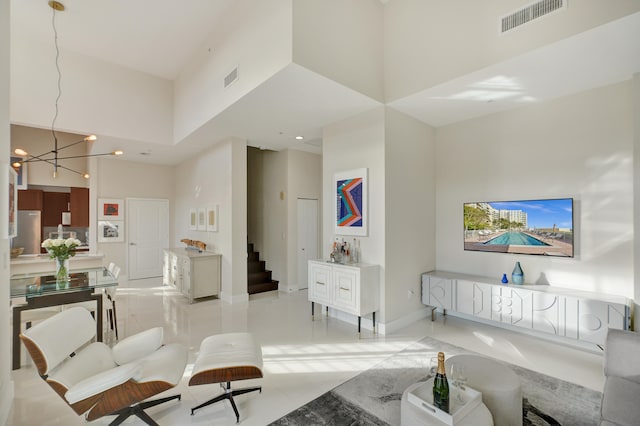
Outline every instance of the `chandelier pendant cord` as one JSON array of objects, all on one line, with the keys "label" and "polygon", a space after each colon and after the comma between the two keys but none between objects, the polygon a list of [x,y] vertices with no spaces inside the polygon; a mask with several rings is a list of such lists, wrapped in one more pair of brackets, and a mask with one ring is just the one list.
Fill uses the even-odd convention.
[{"label": "chandelier pendant cord", "polygon": [[59,64],[59,60],[60,52],[58,44],[58,34],[57,29],[55,23],[56,13],[56,9],[52,7],[52,27],[54,34],[54,44],[56,53],[55,58],[55,64],[58,76],[57,83],[58,93],[55,102],[55,113],[52,122],[51,126],[51,130],[54,141],[54,174],[56,174],[58,166],[57,161],[58,146],[58,142],[56,133],[55,128],[55,124],[57,120],[59,109],[58,104],[62,94],[61,85],[62,76],[61,71]]},{"label": "chandelier pendant cord", "polygon": [[[81,175],[86,179],[90,178],[87,172],[82,173],[60,164],[58,160],[94,157],[101,156],[122,155],[124,151],[120,150],[105,153],[69,155],[64,157],[59,157],[59,152],[63,150],[85,142],[91,142],[97,139],[96,135],[89,135],[78,141],[63,146],[59,146],[56,129],[56,124],[59,113],[59,104],[62,94],[62,74],[59,61],[60,59],[60,49],[58,41],[58,33],[56,25],[56,12],[60,12],[65,10],[64,5],[58,1],[52,0],[47,3],[52,10],[51,24],[54,36],[55,58],[55,65],[57,72],[57,86],[58,92],[54,102],[55,109],[53,118],[51,122],[51,132],[54,142],[54,149],[39,155],[33,155],[20,148],[16,148],[15,152],[23,158],[23,159],[12,164],[14,168],[18,169],[22,164],[29,163],[42,162],[53,165],[53,178],[56,179],[59,169],[63,169]],[[54,156],[50,157],[51,153]]]}]

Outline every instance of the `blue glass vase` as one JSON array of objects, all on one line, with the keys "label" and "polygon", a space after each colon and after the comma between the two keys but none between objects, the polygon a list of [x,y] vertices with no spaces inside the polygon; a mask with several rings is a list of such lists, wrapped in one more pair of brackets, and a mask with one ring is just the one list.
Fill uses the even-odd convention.
[{"label": "blue glass vase", "polygon": [[524,284],[524,274],[520,264],[520,262],[516,262],[515,266],[512,273],[512,278],[511,282],[514,284],[518,284],[520,285]]},{"label": "blue glass vase", "polygon": [[508,282],[507,275],[505,274],[507,273],[503,274],[501,281],[503,284],[507,284]]}]

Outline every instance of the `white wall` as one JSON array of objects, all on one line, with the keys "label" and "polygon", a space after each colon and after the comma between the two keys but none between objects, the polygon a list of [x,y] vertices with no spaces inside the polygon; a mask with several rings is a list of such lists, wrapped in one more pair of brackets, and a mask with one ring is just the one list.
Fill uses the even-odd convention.
[{"label": "white wall", "polygon": [[262,251],[263,243],[264,222],[263,179],[264,162],[263,155],[263,151],[252,147],[247,147],[247,229],[248,243],[254,244],[254,249],[259,252]]},{"label": "white wall", "polygon": [[[633,75],[632,83],[632,100],[634,108],[634,114],[632,119],[634,123],[634,140],[633,144],[634,162],[634,181],[633,179],[634,189],[633,197],[634,203],[634,229],[640,229],[640,192],[640,72]],[[634,233],[634,271],[640,271],[640,233]],[[640,273],[634,273],[634,288],[635,312],[640,313]]]},{"label": "white wall", "polygon": [[[294,150],[288,150],[287,178],[288,186],[286,197],[288,213],[287,229],[287,282],[289,291],[294,291],[299,289],[297,254],[298,256],[298,198],[317,199],[319,208],[318,215],[320,233],[318,237],[319,244],[322,233],[322,221],[321,217],[322,207],[322,155],[315,154]],[[318,250],[319,255],[323,252]],[[281,285],[280,290],[284,290]]]},{"label": "white wall", "polygon": [[[171,208],[174,204],[175,167],[133,162],[110,158],[96,158],[95,168],[92,172],[92,186],[90,190],[90,225],[93,232],[92,243],[96,241],[97,223],[97,203],[100,198],[120,199],[133,198],[168,199]],[[113,262],[122,268],[121,275],[128,276],[128,248],[126,238],[124,242],[106,243],[95,243],[96,250],[105,254],[104,263]],[[173,221],[173,215],[170,214],[170,237],[174,236]]]},{"label": "white wall", "polygon": [[[171,136],[173,132],[172,119],[173,86],[171,81],[167,80],[70,52],[61,50],[60,63],[62,74],[62,95],[59,102],[59,114],[55,128],[71,132],[100,135],[158,143],[172,143]],[[55,66],[55,51],[53,46],[43,46],[35,44],[29,40],[16,39],[11,42],[11,123],[50,128],[53,117],[55,100],[57,95],[57,72]]]},{"label": "white wall", "polygon": [[[627,82],[594,90],[540,104],[444,127],[437,129],[436,168],[436,265],[438,269],[482,275],[499,279],[503,273],[510,273],[516,260],[521,262],[527,282],[535,282],[544,274],[551,285],[633,297],[634,268],[633,261],[634,222],[633,215],[633,107],[631,82]],[[566,259],[463,251],[462,207],[464,202],[513,200],[574,197],[575,259]]]},{"label": "white wall", "polygon": [[383,5],[377,0],[344,1],[340,0],[293,0],[293,61],[298,64],[377,100],[383,101]]},{"label": "white wall", "polygon": [[386,222],[385,236],[386,267],[385,288],[386,331],[393,329],[390,323],[414,312],[424,310],[421,300],[420,274],[435,268],[435,137],[433,128],[388,107],[385,113],[385,179],[386,195],[385,200]]},{"label": "white wall", "polygon": [[231,140],[231,188],[232,252],[232,290],[222,287],[221,298],[231,303],[248,301],[247,282],[248,275],[247,262],[247,196],[246,192],[247,184],[247,145],[246,140],[235,138]]},{"label": "white wall", "polygon": [[496,63],[584,31],[640,10],[640,3],[636,0],[621,0],[613,2],[570,0],[567,9],[547,16],[511,31],[503,36],[499,34],[499,17],[514,12],[525,5],[532,4],[531,0],[452,1],[430,0],[389,1],[385,7],[384,22],[385,40],[385,93],[387,101],[394,100]]},{"label": "white wall", "polygon": [[279,281],[279,290],[284,290],[288,287],[287,276],[287,224],[289,220],[287,198],[281,201],[279,193],[283,192],[286,196],[288,189],[287,175],[288,151],[263,151],[264,168],[262,182],[263,218],[264,222],[260,258],[266,261],[266,268],[272,271],[272,278]]},{"label": "white wall", "polygon": [[[238,0],[225,12],[224,20],[212,23],[212,33],[186,65],[175,82],[174,125],[174,140],[181,140],[282,69],[291,62],[291,29],[292,25],[291,0],[274,0],[267,2],[259,0]],[[239,79],[228,88],[224,88],[224,77],[237,66],[239,67]]]},{"label": "white wall", "polygon": [[[178,165],[175,171],[175,181],[172,185],[175,196],[172,215],[175,230],[172,242],[174,247],[184,247],[180,240],[184,238],[203,241],[208,245],[206,250],[222,254],[221,291],[221,298],[229,303],[246,296],[246,146],[244,141],[229,140],[214,146],[205,152]],[[190,209],[204,208],[218,204],[218,232],[190,230],[188,226]],[[242,241],[242,255],[238,255],[238,239]]]},{"label": "white wall", "polygon": [[[4,153],[0,162],[0,168],[7,171],[9,166],[8,157],[10,146],[9,87],[9,0],[0,0],[0,152]],[[0,306],[0,341],[4,342],[0,347],[0,424],[5,424],[7,420],[14,396],[14,385],[10,375],[10,345],[7,343],[11,341],[9,320],[10,316],[9,295],[9,285],[1,285],[0,290],[0,300],[4,301]],[[9,266],[9,240],[3,235],[0,239],[0,282],[8,283],[10,275]],[[0,215],[0,223],[8,224],[7,204],[5,200],[9,199],[7,180],[2,177],[0,187]],[[4,172],[1,176],[8,176]]]},{"label": "white wall", "polygon": [[367,237],[358,237],[361,243],[361,262],[380,265],[380,278],[381,290],[380,297],[382,308],[378,319],[384,324],[386,316],[384,305],[385,283],[385,236],[386,206],[385,165],[385,127],[384,123],[385,109],[381,107],[328,126],[323,129],[323,199],[328,201],[323,204],[322,217],[323,235],[321,252],[325,258],[329,257],[332,244],[336,237],[335,230],[335,190],[333,178],[335,173],[361,168],[368,168],[369,226]]},{"label": "white wall", "polygon": [[[61,168],[58,169],[58,177],[53,179],[53,166],[45,162],[34,162],[22,164],[26,169],[27,185],[42,185],[76,187],[88,187],[89,181],[80,175]],[[54,149],[54,140],[50,130],[22,126],[11,125],[11,151],[17,148],[22,148],[32,155],[38,156]],[[58,164],[68,167],[81,173],[89,172],[88,158],[75,158],[77,159],[60,160]],[[90,142],[84,142],[60,151],[59,157],[86,155]],[[86,135],[81,135],[62,132],[56,132],[59,148],[72,144],[83,139]],[[50,154],[45,158],[51,158]]]}]

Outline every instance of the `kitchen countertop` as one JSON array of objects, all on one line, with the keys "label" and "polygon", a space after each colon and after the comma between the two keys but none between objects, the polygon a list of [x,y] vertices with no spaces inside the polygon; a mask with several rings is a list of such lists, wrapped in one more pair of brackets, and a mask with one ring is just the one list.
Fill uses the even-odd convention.
[{"label": "kitchen countertop", "polygon": [[[18,274],[33,273],[50,272],[55,270],[54,260],[50,258],[48,254],[40,254],[38,255],[21,255],[16,258],[10,259],[10,273],[13,275]],[[103,266],[104,254],[100,252],[96,253],[82,252],[77,252],[75,256],[70,258],[70,270]]]},{"label": "kitchen countertop", "polygon": [[191,258],[202,257],[217,256],[221,256],[221,254],[208,251],[200,251],[192,249],[189,249],[182,247],[178,248],[166,248],[162,250],[166,251],[171,252],[177,255],[190,257]]},{"label": "kitchen countertop", "polygon": [[[49,262],[53,262],[53,259],[50,258],[48,254],[39,254],[35,255],[21,255],[15,258],[10,259],[12,265],[21,264],[29,264]],[[78,252],[74,257],[70,258],[72,262],[86,260],[91,260],[100,259],[104,258],[104,254],[100,253]]]}]

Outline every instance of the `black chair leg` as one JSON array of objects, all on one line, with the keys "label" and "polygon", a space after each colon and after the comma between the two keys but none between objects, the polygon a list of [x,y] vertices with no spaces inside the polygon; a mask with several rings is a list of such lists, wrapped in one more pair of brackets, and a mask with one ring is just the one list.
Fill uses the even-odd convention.
[{"label": "black chair leg", "polygon": [[112,414],[113,415],[117,415],[117,418],[112,421],[109,426],[117,426],[123,423],[130,416],[134,415],[144,421],[147,425],[154,426],[160,426],[143,410],[152,407],[174,399],[181,400],[181,394],[171,396],[141,403],[136,405],[124,408]]},{"label": "black chair leg", "polygon": [[112,329],[115,331],[116,341],[118,341],[118,329],[117,322],[116,305],[115,300],[112,300],[112,315],[113,325]]},{"label": "black chair leg", "polygon": [[233,398],[234,396],[238,396],[247,393],[255,391],[261,392],[261,386],[246,388],[237,389],[233,390],[230,387],[230,382],[227,382],[226,389],[221,383],[221,386],[226,392],[213,398],[191,409],[191,415],[194,415],[194,412],[199,409],[217,402],[227,399],[229,400],[236,416],[237,422],[239,424],[239,412]]}]

